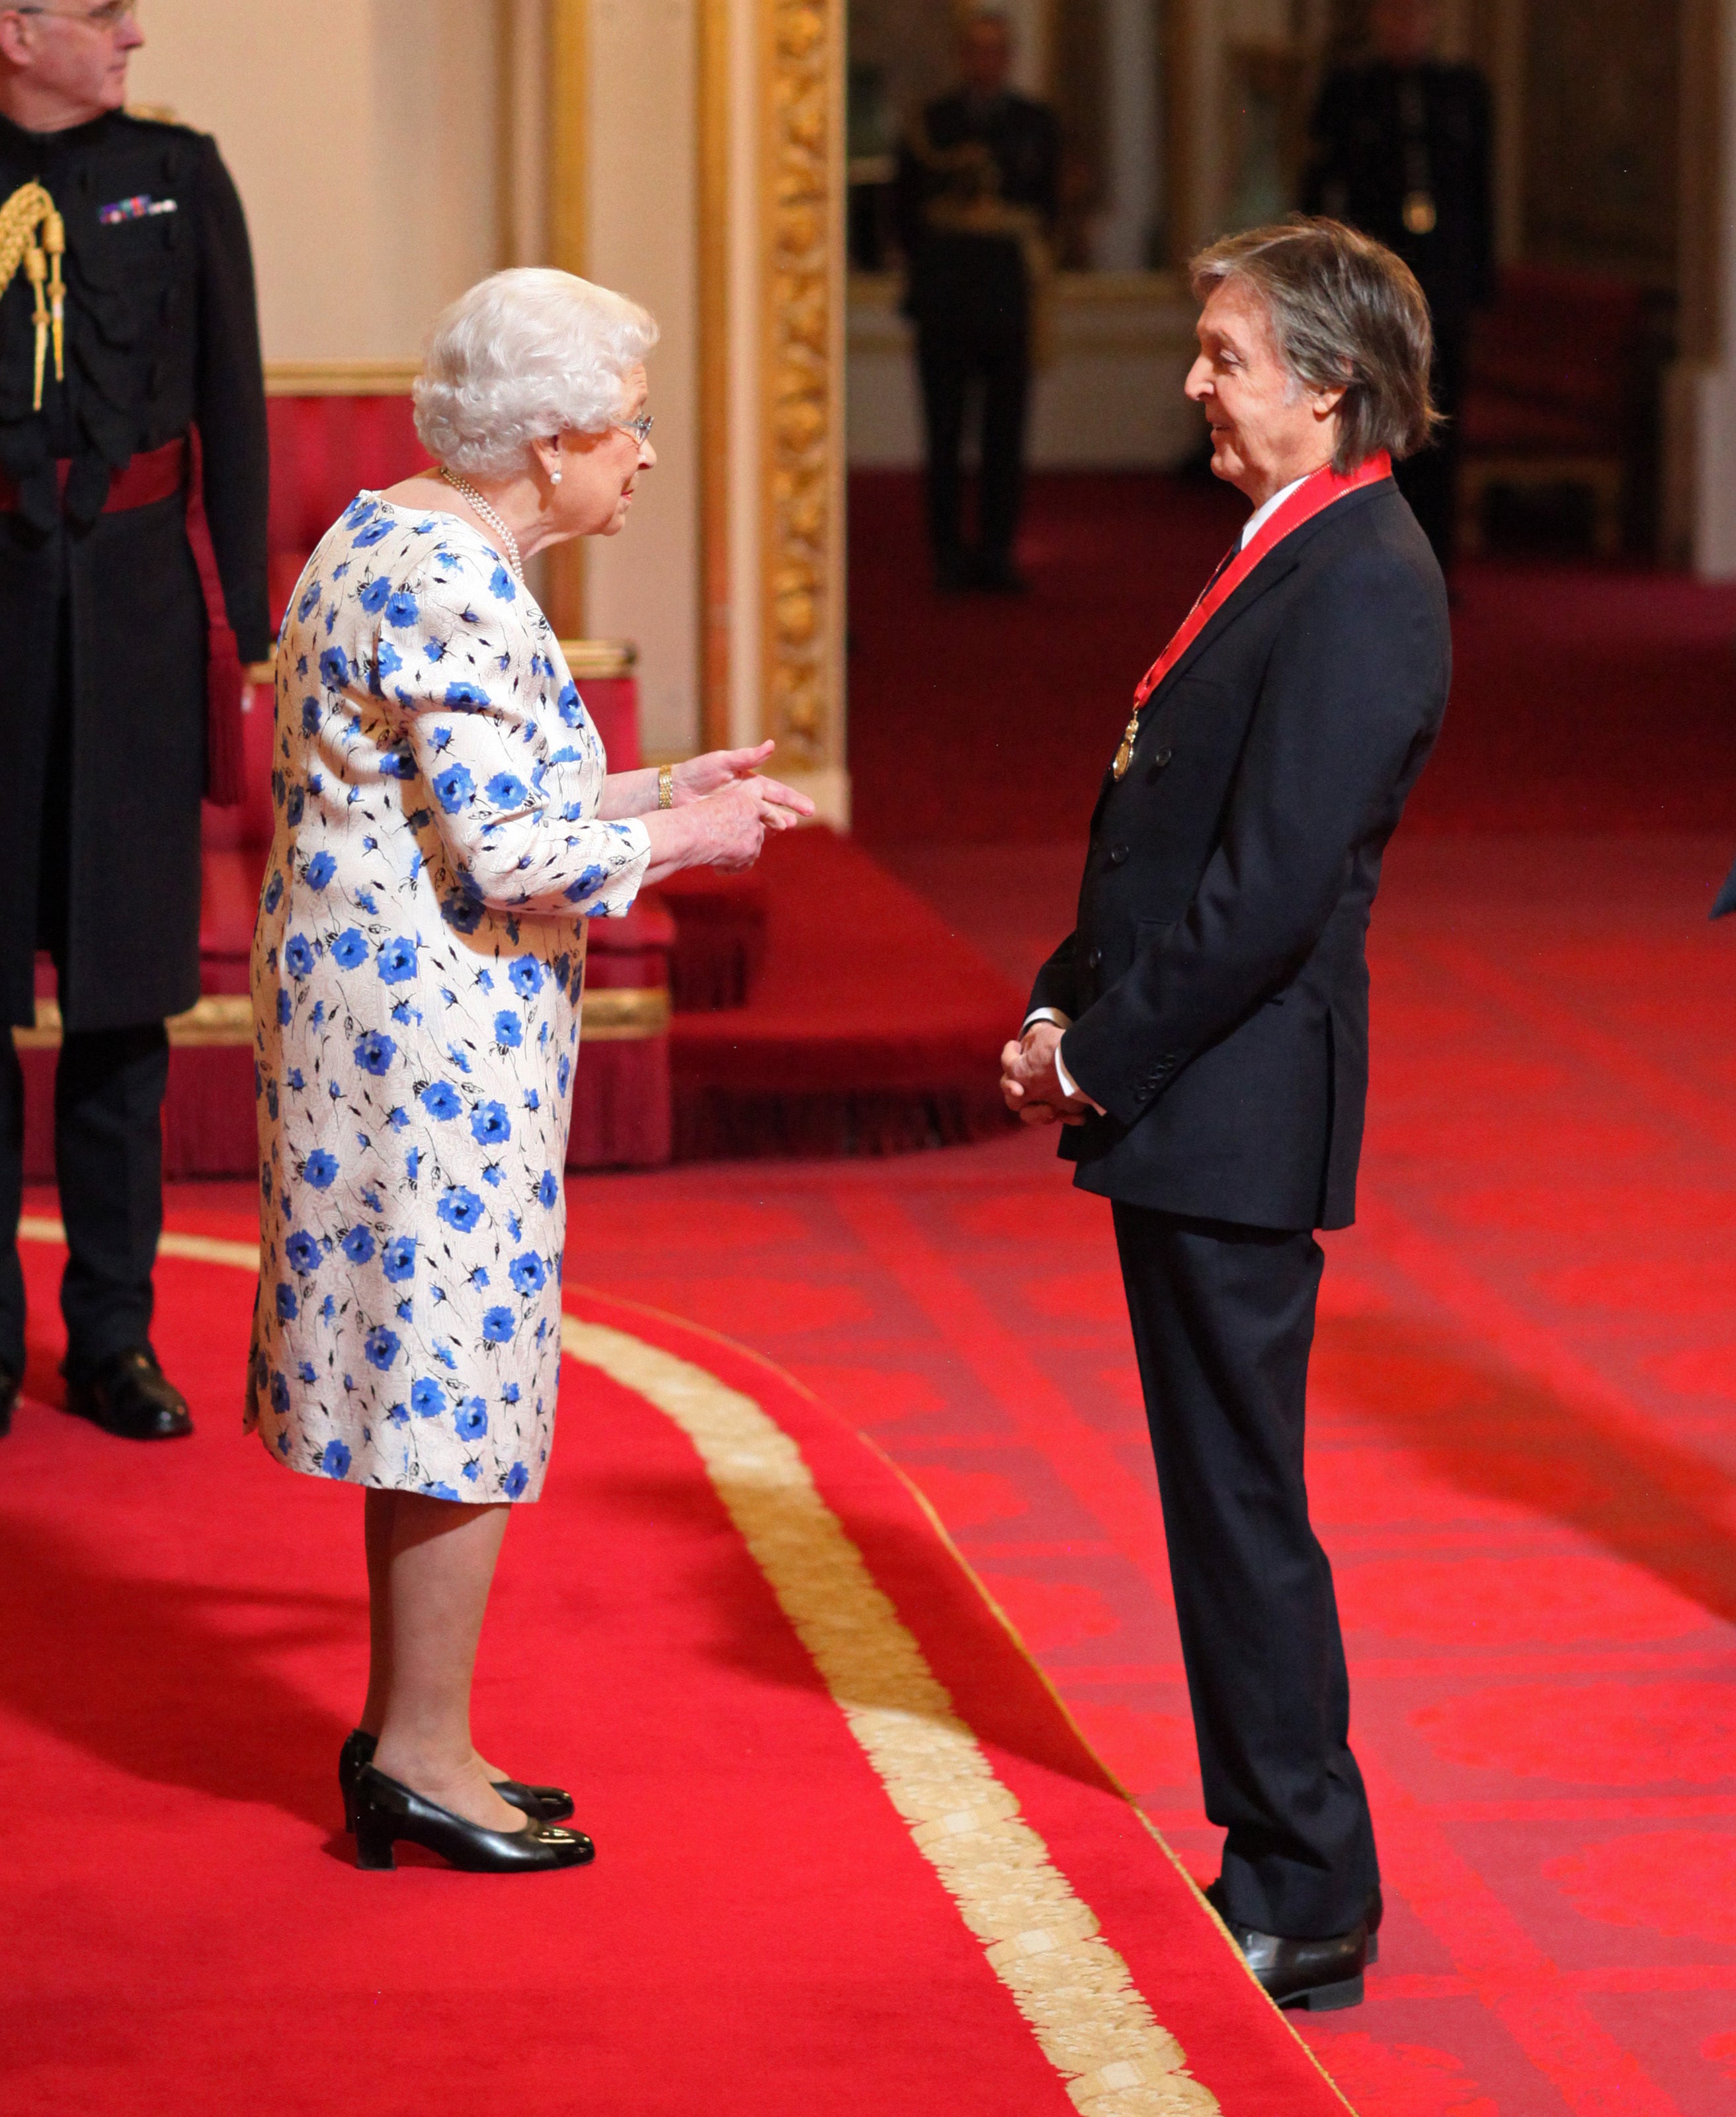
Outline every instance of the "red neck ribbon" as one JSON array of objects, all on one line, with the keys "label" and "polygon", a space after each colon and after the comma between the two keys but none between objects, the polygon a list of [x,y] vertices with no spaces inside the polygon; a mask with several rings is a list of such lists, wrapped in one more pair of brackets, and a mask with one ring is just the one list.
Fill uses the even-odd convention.
[{"label": "red neck ribbon", "polygon": [[1175,634],[1135,689],[1133,704],[1136,713],[1217,612],[1282,539],[1350,494],[1392,477],[1392,460],[1387,451],[1378,451],[1348,475],[1340,475],[1327,465],[1312,475],[1268,518],[1258,533],[1214,576]]}]

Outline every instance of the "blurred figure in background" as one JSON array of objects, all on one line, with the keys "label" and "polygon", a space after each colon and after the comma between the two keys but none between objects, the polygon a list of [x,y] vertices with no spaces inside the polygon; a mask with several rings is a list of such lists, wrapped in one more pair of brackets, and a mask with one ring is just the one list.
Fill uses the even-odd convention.
[{"label": "blurred figure in background", "polygon": [[1435,331],[1434,403],[1447,421],[1434,444],[1398,466],[1398,482],[1444,568],[1451,564],[1455,544],[1459,422],[1471,316],[1493,295],[1494,265],[1491,171],[1491,103],[1485,78],[1471,65],[1442,63],[1435,56],[1439,21],[1438,0],[1373,0],[1369,56],[1328,75],[1311,122],[1314,153],[1304,185],[1304,210],[1346,221],[1392,248],[1412,268],[1429,302]]},{"label": "blurred figure in background", "polygon": [[[914,320],[926,435],[928,518],[938,585],[943,590],[1021,591],[1015,561],[1036,285],[1044,275],[1060,199],[1060,130],[1052,110],[1008,88],[1013,48],[1006,16],[987,7],[971,12],[960,31],[958,90],[928,104],[910,127],[899,155],[895,201],[897,229],[910,270],[905,311]],[[968,392],[980,381],[982,395],[978,547],[967,549],[962,528],[960,461]]]}]

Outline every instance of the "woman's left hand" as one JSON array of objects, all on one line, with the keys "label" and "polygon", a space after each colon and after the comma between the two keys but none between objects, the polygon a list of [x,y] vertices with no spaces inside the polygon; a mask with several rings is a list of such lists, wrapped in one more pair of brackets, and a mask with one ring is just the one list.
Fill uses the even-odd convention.
[{"label": "woman's left hand", "polygon": [[753,776],[771,754],[776,745],[769,739],[752,748],[713,750],[675,764],[672,771],[672,786],[676,805],[707,797],[734,781]]}]

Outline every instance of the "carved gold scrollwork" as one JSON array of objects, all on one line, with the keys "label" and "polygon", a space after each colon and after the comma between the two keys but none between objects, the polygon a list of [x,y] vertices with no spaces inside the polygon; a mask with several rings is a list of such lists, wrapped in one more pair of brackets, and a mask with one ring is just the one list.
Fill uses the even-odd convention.
[{"label": "carved gold scrollwork", "polygon": [[842,376],[834,371],[834,165],[842,154],[833,73],[838,68],[843,26],[840,0],[764,0],[769,32],[764,155],[767,208],[764,344],[767,436],[765,579],[768,585],[765,654],[768,731],[778,736],[788,763],[812,768],[825,763],[837,716],[833,653],[842,553],[833,457],[841,443]]}]

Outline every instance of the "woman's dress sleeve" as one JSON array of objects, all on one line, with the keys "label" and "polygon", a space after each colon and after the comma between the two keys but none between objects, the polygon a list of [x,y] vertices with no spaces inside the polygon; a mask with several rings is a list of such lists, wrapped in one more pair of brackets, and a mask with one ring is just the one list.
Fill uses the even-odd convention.
[{"label": "woman's dress sleeve", "polygon": [[374,685],[399,708],[408,751],[401,768],[429,789],[429,808],[412,823],[435,828],[460,890],[491,910],[569,916],[621,916],[630,907],[650,861],[649,840],[640,820],[601,821],[595,814],[606,763],[593,729],[562,730],[552,713],[556,673],[525,616],[523,594],[502,566],[485,586],[479,569],[464,565],[441,575],[432,564],[383,607]]}]

